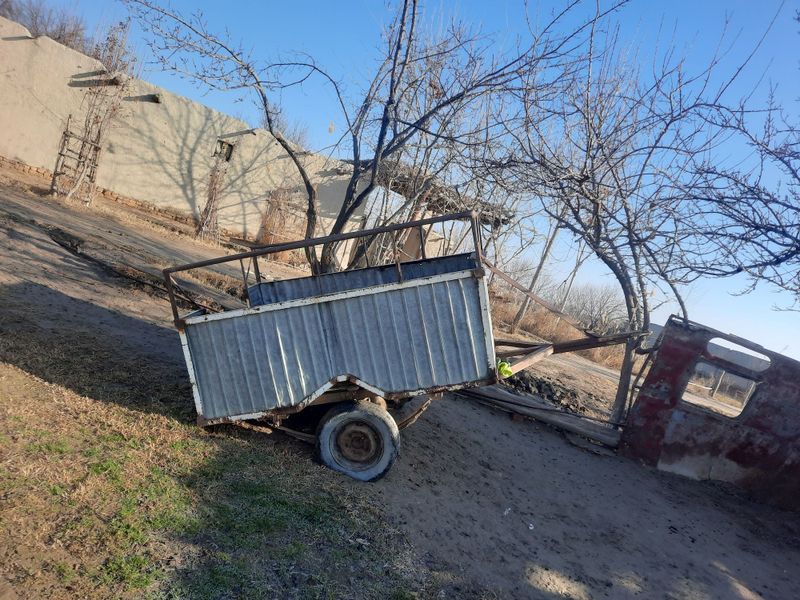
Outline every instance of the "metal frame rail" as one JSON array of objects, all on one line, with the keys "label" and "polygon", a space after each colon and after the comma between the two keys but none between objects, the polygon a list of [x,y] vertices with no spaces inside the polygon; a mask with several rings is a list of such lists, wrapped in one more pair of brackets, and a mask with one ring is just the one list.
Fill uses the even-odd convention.
[{"label": "metal frame rail", "polygon": [[[388,225],[375,228],[265,246],[244,252],[167,268],[162,271],[176,328],[182,329],[184,323],[179,314],[173,279],[175,273],[231,262],[240,261],[245,291],[248,287],[247,280],[249,271],[245,272],[243,260],[252,260],[254,277],[258,283],[262,279],[258,263],[259,257],[290,250],[296,250],[340,241],[377,236],[382,234],[417,228],[424,233],[423,226],[452,221],[469,221],[471,229],[477,268],[482,271],[483,265],[481,235],[477,212],[471,211],[462,212],[423,219],[400,224]],[[423,259],[428,258],[425,250],[426,236],[420,235],[421,255]],[[402,281],[402,273],[401,262],[396,252],[395,262]]]}]

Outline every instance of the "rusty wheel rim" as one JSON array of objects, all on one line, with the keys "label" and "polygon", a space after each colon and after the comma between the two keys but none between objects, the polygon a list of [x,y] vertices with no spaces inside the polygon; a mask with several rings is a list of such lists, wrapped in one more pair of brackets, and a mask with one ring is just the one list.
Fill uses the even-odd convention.
[{"label": "rusty wheel rim", "polygon": [[383,453],[383,444],[380,434],[370,425],[363,421],[350,421],[339,428],[334,438],[334,448],[337,462],[344,463],[353,468],[366,468],[375,463]]}]

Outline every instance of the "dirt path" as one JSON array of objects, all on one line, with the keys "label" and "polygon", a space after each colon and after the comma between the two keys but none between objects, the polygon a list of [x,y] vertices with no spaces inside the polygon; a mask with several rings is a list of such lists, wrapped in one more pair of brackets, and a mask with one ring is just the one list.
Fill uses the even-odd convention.
[{"label": "dirt path", "polygon": [[[214,258],[235,251],[192,239],[188,226],[176,223],[171,231],[159,225],[165,218],[156,219],[101,198],[90,209],[75,203],[66,203],[42,195],[42,182],[30,175],[21,175],[0,167],[0,185],[3,191],[0,212],[25,221],[33,221],[63,228],[73,235],[114,251],[127,253],[132,261],[152,265],[155,269]],[[265,276],[277,278],[298,276],[299,271],[280,263],[271,262],[261,267]],[[241,278],[238,264],[212,266],[208,269],[235,279]]]},{"label": "dirt path", "polygon": [[403,538],[390,528],[356,485],[313,462],[311,448],[291,439],[227,425],[205,431],[195,426],[193,404],[179,340],[172,326],[169,305],[163,297],[65,249],[51,239],[45,227],[10,218],[0,190],[0,599],[91,598],[330,599],[410,598],[411,590],[424,590],[426,579]]},{"label": "dirt path", "polygon": [[[783,599],[800,597],[800,517],[754,504],[724,488],[694,482],[647,469],[612,455],[600,455],[574,447],[560,434],[531,422],[512,422],[506,415],[453,396],[435,404],[416,424],[404,432],[400,459],[386,478],[375,484],[358,484],[311,464],[313,450],[276,435],[262,445],[255,436],[246,436],[255,466],[268,455],[309,465],[305,479],[344,497],[365,498],[378,512],[386,530],[408,538],[423,563],[417,597],[450,598],[686,598]],[[12,365],[46,382],[54,382],[91,399],[133,406],[165,424],[177,418],[159,409],[160,404],[186,400],[185,412],[175,422],[182,433],[192,411],[177,338],[170,326],[168,308],[164,300],[140,292],[65,251],[36,227],[13,221],[7,214],[37,210],[37,218],[65,226],[70,218],[87,231],[113,229],[125,248],[147,243],[146,252],[173,247],[168,235],[120,221],[108,228],[108,217],[80,209],[79,217],[14,190],[13,201],[0,200],[4,212],[0,277],[3,307],[2,350]],[[368,531],[364,542],[334,532],[325,553],[313,554],[314,560],[325,562],[340,556],[364,556],[379,544]],[[358,567],[339,582],[335,597],[392,597],[386,587],[365,588]],[[213,544],[220,538],[200,538],[168,552],[207,551],[206,564],[221,564]],[[275,568],[254,546],[240,557],[255,569]],[[305,559],[286,551],[280,564],[290,585],[297,573],[287,566]],[[235,435],[221,431],[215,444],[229,444],[231,458],[241,451]],[[236,572],[220,584],[233,586],[252,571]],[[182,577],[189,581],[201,572],[182,562]],[[25,335],[37,341],[36,353],[25,348]],[[575,362],[567,376],[578,377],[583,366]],[[230,492],[224,502],[235,506],[236,492]],[[386,559],[386,571],[398,568],[393,559]],[[554,361],[550,368],[566,377]],[[199,494],[210,484],[202,479]]]},{"label": "dirt path", "polygon": [[609,419],[619,379],[619,372],[572,353],[555,355],[533,365],[522,374],[523,379],[527,375],[553,385],[565,393],[565,398],[555,399],[555,403],[560,405],[565,410],[582,413],[595,418]]},{"label": "dirt path", "polygon": [[479,590],[492,591],[500,598],[765,598],[784,599],[800,597],[800,575],[796,567],[800,554],[800,518],[757,505],[726,490],[648,469],[616,456],[599,455],[574,447],[555,431],[531,422],[514,422],[503,414],[454,396],[434,405],[416,425],[404,432],[402,457],[387,477],[373,487],[417,549],[427,554],[430,567],[441,574],[451,597],[480,597]]}]

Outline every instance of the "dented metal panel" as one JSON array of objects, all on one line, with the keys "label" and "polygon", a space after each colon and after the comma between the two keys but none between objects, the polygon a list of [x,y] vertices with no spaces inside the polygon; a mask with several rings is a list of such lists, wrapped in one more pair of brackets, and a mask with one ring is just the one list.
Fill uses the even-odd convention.
[{"label": "dented metal panel", "polygon": [[[241,310],[192,317],[185,320],[187,363],[193,379],[199,416],[208,420],[257,415],[277,409],[302,406],[329,388],[338,378],[349,377],[385,396],[410,395],[446,388],[494,381],[491,329],[486,302],[485,280],[473,269],[309,297],[288,294],[292,299]],[[464,267],[460,260],[452,264]]]},{"label": "dented metal panel", "polygon": [[[742,486],[758,499],[788,508],[800,509],[800,363],[749,342],[697,324],[672,318],[666,326],[658,354],[627,418],[620,446],[621,453],[662,469],[692,478],[725,481]],[[756,388],[739,415],[733,417],[713,411],[707,406],[682,399],[692,372],[698,360],[730,368],[731,364],[708,353],[708,342],[717,336],[739,344],[770,358],[770,367],[752,375]]]}]

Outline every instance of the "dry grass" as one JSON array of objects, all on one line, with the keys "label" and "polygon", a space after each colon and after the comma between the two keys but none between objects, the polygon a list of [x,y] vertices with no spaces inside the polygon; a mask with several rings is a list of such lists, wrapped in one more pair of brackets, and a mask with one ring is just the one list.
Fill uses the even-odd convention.
[{"label": "dry grass", "polygon": [[[584,333],[546,309],[533,305],[529,310],[520,325],[519,331],[540,340],[545,340],[558,343],[586,337]],[[516,295],[512,295],[494,289],[490,291],[491,298],[492,320],[498,330],[507,329],[519,309],[520,301]],[[598,348],[576,352],[577,354],[594,362],[610,368],[617,369],[621,367],[623,356],[622,346],[611,346],[603,348]]]},{"label": "dry grass", "polygon": [[[410,547],[386,521],[380,509],[357,484],[315,463],[312,448],[293,441],[225,425],[209,432],[196,427],[190,388],[176,333],[168,328],[169,314],[165,299],[151,296],[152,288],[140,286],[53,242],[48,228],[26,220],[0,219],[5,251],[0,269],[0,467],[0,598],[45,598],[408,598],[412,590],[424,593],[433,583],[413,561]],[[136,248],[114,246],[117,253],[137,252],[136,260],[152,265],[159,259]]]},{"label": "dry grass", "polygon": [[[166,414],[157,414],[81,396],[62,386],[50,384],[13,366],[0,363],[0,495],[3,507],[0,536],[5,577],[22,596],[59,598],[76,597],[264,597],[383,597],[409,589],[404,576],[404,547],[393,539],[393,532],[379,522],[378,512],[328,471],[310,461],[307,449],[294,444],[275,444],[263,435],[228,427],[211,434]],[[349,578],[357,573],[363,593],[350,594]]]},{"label": "dry grass", "polygon": [[[407,545],[354,483],[314,463],[312,450],[305,445],[230,426],[205,431],[195,426],[190,389],[184,367],[169,349],[178,341],[160,327],[38,285],[0,285],[0,413],[0,596],[15,592],[22,598],[246,598],[409,597],[410,591],[425,588]],[[153,300],[133,287],[117,290],[87,278],[95,293],[136,296],[132,303],[152,311]]]}]

